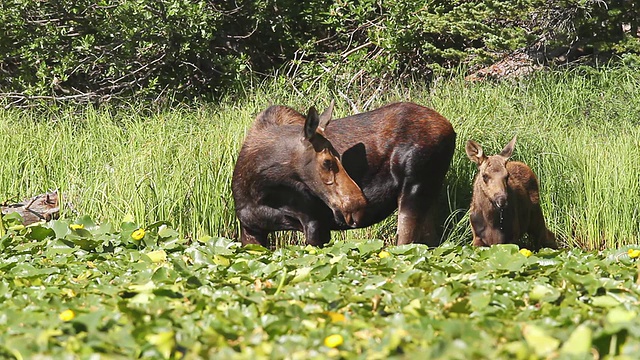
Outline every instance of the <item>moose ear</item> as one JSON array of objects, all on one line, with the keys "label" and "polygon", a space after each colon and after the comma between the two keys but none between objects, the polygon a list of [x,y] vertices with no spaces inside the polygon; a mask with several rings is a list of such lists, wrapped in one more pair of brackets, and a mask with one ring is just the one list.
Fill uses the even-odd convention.
[{"label": "moose ear", "polygon": [[470,160],[478,165],[485,161],[486,157],[483,152],[482,148],[479,144],[472,140],[468,140],[466,144],[465,149],[467,155]]},{"label": "moose ear", "polygon": [[304,133],[305,139],[310,139],[314,137],[316,133],[317,127],[318,129],[320,119],[315,107],[312,106],[309,110],[305,122],[304,129]]},{"label": "moose ear", "polygon": [[515,146],[517,134],[512,139],[504,148],[501,152],[500,155],[506,159],[510,158],[513,153]]},{"label": "moose ear", "polygon": [[334,107],[335,102],[332,98],[330,105],[324,111],[320,116],[320,118],[318,128],[322,131],[324,131],[331,120],[332,118],[332,114]]}]

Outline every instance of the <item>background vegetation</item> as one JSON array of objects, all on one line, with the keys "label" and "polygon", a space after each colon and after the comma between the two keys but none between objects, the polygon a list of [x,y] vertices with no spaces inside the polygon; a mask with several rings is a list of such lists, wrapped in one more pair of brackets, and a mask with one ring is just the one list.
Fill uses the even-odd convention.
[{"label": "background vegetation", "polygon": [[428,80],[458,67],[490,63],[515,50],[527,52],[540,62],[554,61],[565,63],[585,54],[606,58],[614,55],[640,53],[638,34],[639,11],[636,1],[564,0],[489,0],[467,1],[413,0],[308,1],[286,0],[250,0],[234,2],[167,0],[122,0],[115,2],[88,0],[35,1],[31,0],[6,0],[0,6],[0,91],[17,105],[34,99],[68,100],[100,102],[132,95],[162,102],[224,94],[235,91],[252,78],[284,72],[303,91],[320,77],[333,79],[345,87],[361,82],[375,88],[390,78]]},{"label": "background vegetation", "polygon": [[[0,220],[0,358],[151,358],[155,359],[382,358],[425,356],[436,359],[636,358],[640,348],[638,246],[640,231],[640,50],[638,1],[565,0],[471,1],[391,0],[250,0],[233,2],[170,0],[70,1],[5,0],[0,5],[0,201],[14,202],[56,188],[63,194],[62,219],[24,227],[14,214]],[[290,246],[269,251],[257,246],[239,247],[230,188],[231,173],[244,133],[257,113],[272,104],[286,104],[304,112],[309,106],[324,107],[335,97],[337,117],[368,110],[392,101],[412,101],[432,107],[451,120],[458,134],[457,148],[439,205],[443,244],[434,250],[418,245],[384,247],[394,241],[395,217],[367,229],[334,234],[334,241],[325,248]],[[527,162],[540,177],[542,204],[549,226],[569,249],[532,253],[512,245],[471,248],[467,213],[475,168],[462,151],[467,138],[479,141],[488,153],[497,153],[514,134],[519,135],[514,158]],[[517,55],[555,68],[523,79],[470,83],[463,77],[481,66]],[[278,234],[277,242],[294,242],[298,236]]]}]

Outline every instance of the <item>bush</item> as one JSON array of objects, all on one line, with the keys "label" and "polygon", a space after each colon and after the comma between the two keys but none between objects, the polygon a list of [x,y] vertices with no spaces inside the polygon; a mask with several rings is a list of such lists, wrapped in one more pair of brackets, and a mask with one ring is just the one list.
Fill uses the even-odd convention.
[{"label": "bush", "polygon": [[[157,1],[137,0],[123,0],[114,5],[101,1],[85,0],[75,1],[67,0],[55,1],[9,0],[0,6],[0,31],[5,35],[0,39],[1,71],[0,87],[20,100],[27,96],[59,98],[78,98],[100,101],[119,95],[160,96],[170,94],[182,99],[199,95],[220,94],[251,70],[260,71],[278,65],[299,46],[295,40],[305,28],[296,29],[298,17],[312,17],[292,1],[279,1],[286,6],[281,7],[271,1],[251,1],[237,7],[231,3],[216,4],[204,1],[168,0]],[[311,8],[312,3],[304,3]]]},{"label": "bush", "polygon": [[623,0],[610,4],[597,0],[529,0],[507,1],[376,0],[344,1],[247,0],[239,3],[198,0],[122,0],[114,4],[101,0],[59,0],[55,1],[7,0],[0,5],[0,30],[4,35],[0,39],[0,91],[16,102],[31,98],[101,101],[132,95],[154,99],[170,99],[181,100],[228,93],[253,75],[264,76],[284,69],[303,89],[320,76],[354,73],[346,81],[410,77],[424,79],[462,65],[482,64],[493,61],[504,53],[534,45],[546,52],[546,47],[585,48],[589,51],[613,53],[640,52],[640,43],[637,37],[639,10],[636,2]]}]

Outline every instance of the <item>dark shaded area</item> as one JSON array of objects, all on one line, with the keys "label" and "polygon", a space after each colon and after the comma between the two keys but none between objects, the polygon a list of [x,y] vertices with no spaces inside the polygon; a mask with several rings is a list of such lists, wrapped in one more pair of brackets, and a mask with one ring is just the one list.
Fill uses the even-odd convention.
[{"label": "dark shaded area", "polygon": [[341,158],[343,165],[353,180],[361,187],[363,179],[369,168],[367,160],[366,148],[364,144],[361,142],[354,145],[342,153]]}]

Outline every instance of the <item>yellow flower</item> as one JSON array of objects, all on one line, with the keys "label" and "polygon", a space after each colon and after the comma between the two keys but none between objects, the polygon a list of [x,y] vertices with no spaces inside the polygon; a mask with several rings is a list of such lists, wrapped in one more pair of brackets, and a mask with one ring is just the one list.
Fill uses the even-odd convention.
[{"label": "yellow flower", "polygon": [[327,336],[324,340],[324,345],[330,348],[335,348],[341,345],[344,341],[343,337],[339,334],[332,334],[334,335]]},{"label": "yellow flower", "polygon": [[59,314],[60,321],[61,320],[67,322],[72,320],[75,318],[75,314],[73,311],[73,310],[68,309]]},{"label": "yellow flower", "polygon": [[632,258],[636,258],[640,257],[640,250],[638,249],[629,249],[628,252],[629,257]]},{"label": "yellow flower", "polygon": [[138,241],[145,237],[145,230],[141,228],[136,230],[131,234],[131,236],[133,240]]},{"label": "yellow flower", "polygon": [[526,257],[528,257],[532,255],[532,251],[531,251],[527,249],[524,248],[519,250],[520,251],[518,252]]},{"label": "yellow flower", "polygon": [[324,313],[327,315],[328,315],[331,320],[332,323],[345,321],[346,318],[345,317],[343,314],[331,311],[328,311]]},{"label": "yellow flower", "polygon": [[379,258],[386,258],[392,255],[388,252],[383,250],[384,251],[382,251],[378,254]]},{"label": "yellow flower", "polygon": [[76,231],[74,230],[84,229],[84,225],[82,224],[71,224],[69,225],[70,229]]}]

